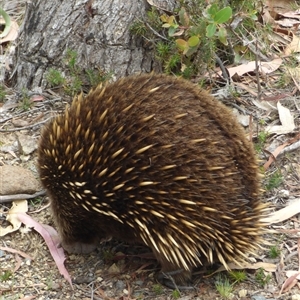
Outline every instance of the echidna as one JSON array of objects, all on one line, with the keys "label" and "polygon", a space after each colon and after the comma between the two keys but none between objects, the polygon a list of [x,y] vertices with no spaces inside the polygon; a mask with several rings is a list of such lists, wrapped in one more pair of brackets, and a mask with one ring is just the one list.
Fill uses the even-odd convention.
[{"label": "echidna", "polygon": [[93,250],[103,238],[112,237],[149,246],[165,272],[183,269],[182,281],[188,277],[194,266],[219,261],[226,267],[228,261],[244,260],[245,254],[254,251],[260,243],[264,227],[261,220],[265,207],[259,196],[259,173],[254,151],[243,130],[227,108],[207,93],[185,80],[165,75],[146,74],[120,79],[114,83],[96,86],[86,97],[79,95],[65,112],[52,120],[43,130],[38,152],[38,161],[41,180],[50,197],[53,214],[61,236],[63,247],[69,252],[88,252]]}]

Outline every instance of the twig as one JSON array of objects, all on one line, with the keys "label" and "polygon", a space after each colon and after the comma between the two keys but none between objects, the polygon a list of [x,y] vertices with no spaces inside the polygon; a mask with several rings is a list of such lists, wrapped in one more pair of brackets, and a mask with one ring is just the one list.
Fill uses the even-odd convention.
[{"label": "twig", "polygon": [[[258,100],[261,101],[262,91],[260,82],[259,73],[258,57],[256,53],[255,56],[255,65],[256,73],[255,71],[257,83],[258,95]],[[257,47],[257,41],[256,43],[256,49]]]},{"label": "twig", "polygon": [[33,194],[22,194],[8,195],[0,196],[0,203],[11,202],[15,200],[23,200],[35,198],[39,196],[42,196],[46,194],[47,193],[43,190],[38,192],[37,192]]},{"label": "twig", "polygon": [[11,129],[0,129],[0,132],[13,132],[23,130],[29,129],[39,125],[43,124],[47,122],[54,117],[50,117],[40,122],[30,125],[22,127],[15,128]]},{"label": "twig", "polygon": [[228,73],[222,61],[218,55],[216,53],[215,55],[215,59],[219,66],[222,72],[223,77],[226,81],[228,85],[230,82],[230,76],[229,78]]},{"label": "twig", "polygon": [[146,22],[145,23],[145,24],[154,34],[155,35],[164,40],[169,41],[168,39],[160,34],[156,31]]}]

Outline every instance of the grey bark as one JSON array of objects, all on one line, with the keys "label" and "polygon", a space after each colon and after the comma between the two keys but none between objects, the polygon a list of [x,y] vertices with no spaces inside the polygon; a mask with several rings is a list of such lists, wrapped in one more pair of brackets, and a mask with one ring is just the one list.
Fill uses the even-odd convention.
[{"label": "grey bark", "polygon": [[[82,69],[100,69],[114,74],[116,78],[138,72],[149,72],[156,68],[154,62],[152,49],[144,46],[142,38],[131,35],[129,28],[136,20],[144,18],[148,4],[145,0],[67,0],[37,0],[30,3],[27,8],[21,31],[20,41],[16,53],[14,71],[12,75],[12,82],[15,88],[21,89],[26,88],[30,90],[40,87],[46,87],[45,75],[50,68],[59,69],[62,65],[67,49],[75,50],[78,54],[77,63]],[[167,1],[153,1],[155,5],[164,4],[164,8],[172,10],[174,6],[175,0]]]}]

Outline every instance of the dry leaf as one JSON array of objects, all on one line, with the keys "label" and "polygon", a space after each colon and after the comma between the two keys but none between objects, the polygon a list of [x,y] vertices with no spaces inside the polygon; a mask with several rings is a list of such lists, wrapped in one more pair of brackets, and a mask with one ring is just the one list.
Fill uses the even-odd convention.
[{"label": "dry leaf", "polygon": [[300,272],[298,271],[287,271],[286,274],[288,278],[284,283],[280,291],[280,295],[279,293],[280,296],[282,292],[286,292],[288,291],[297,284],[297,280],[296,279],[300,280]]},{"label": "dry leaf", "polygon": [[289,204],[289,205],[284,208],[273,213],[267,217],[262,220],[263,223],[267,223],[268,225],[281,222],[286,220],[299,213],[300,213],[300,199],[297,199],[297,200],[290,203]]},{"label": "dry leaf", "polygon": [[63,248],[59,246],[59,238],[58,234],[54,228],[45,224],[41,224],[36,221],[25,213],[19,213],[18,216],[19,220],[26,225],[35,229],[44,239],[56,264],[60,272],[73,288],[71,278],[69,274],[64,265],[65,257]]},{"label": "dry leaf", "polygon": [[285,56],[286,55],[289,55],[296,52],[300,52],[300,38],[297,36],[293,34],[293,38],[291,42],[286,48],[284,51]]},{"label": "dry leaf", "polygon": [[299,67],[293,68],[286,67],[286,68],[293,79],[294,82],[298,89],[299,91],[300,89],[300,69]]},{"label": "dry leaf", "polygon": [[[228,68],[229,73],[231,78],[232,77],[236,74],[240,76],[250,72],[252,72],[256,70],[256,63],[255,61],[251,61],[246,64],[242,64],[242,65],[236,67]],[[280,67],[282,63],[282,59],[281,58],[277,58],[269,62],[260,62],[259,65],[259,71],[265,74],[271,73],[272,72],[276,70]],[[220,77],[222,72],[220,71],[219,70]]]},{"label": "dry leaf", "polygon": [[280,120],[282,125],[268,126],[266,129],[269,133],[284,134],[292,132],[295,128],[295,126],[294,119],[289,109],[281,105],[280,101],[278,101],[277,104],[278,111]]},{"label": "dry leaf", "polygon": [[267,170],[272,163],[273,162],[277,159],[276,158],[283,149],[288,145],[289,145],[289,143],[285,143],[281,145],[276,148],[275,151],[273,151],[271,156],[270,156],[268,160],[264,165],[264,170]]},{"label": "dry leaf", "polygon": [[259,100],[252,99],[253,104],[257,107],[263,110],[268,111],[276,110],[276,106],[271,103],[272,102],[261,100],[263,101],[257,101]]},{"label": "dry leaf", "polygon": [[20,228],[22,223],[20,221],[17,216],[18,213],[22,212],[26,213],[28,210],[28,205],[26,200],[14,200],[12,206],[8,212],[6,219],[8,222],[12,224],[12,225],[5,227],[7,228],[1,227],[0,228],[0,236],[4,236],[9,233],[13,232],[19,229]]},{"label": "dry leaf", "polygon": [[11,248],[7,247],[1,247],[0,245],[0,250],[12,253],[18,254],[23,257],[31,260],[34,260],[33,257],[32,257],[28,255],[24,252]]},{"label": "dry leaf", "polygon": [[290,11],[282,13],[280,15],[286,18],[299,19],[300,21],[300,15],[298,11]]},{"label": "dry leaf", "polygon": [[289,11],[290,11],[291,7],[293,6],[295,1],[293,0],[267,0],[265,4],[266,5],[267,5],[270,11],[274,11],[278,13],[283,13]]},{"label": "dry leaf", "polygon": [[286,19],[276,20],[275,23],[278,24],[283,27],[290,28],[296,25],[299,25],[300,23],[300,21],[291,19],[284,18]]},{"label": "dry leaf", "polygon": [[268,160],[264,165],[264,169],[267,170],[271,164],[275,161],[277,156],[284,154],[282,153],[293,151],[300,147],[300,133],[297,134],[297,135],[283,144],[279,146],[273,151]]},{"label": "dry leaf", "polygon": [[[240,265],[233,263],[227,263],[230,270],[250,269],[252,269],[256,270],[262,268],[266,271],[269,272],[275,272],[276,270],[276,265],[271,263],[257,262],[259,263],[243,263]],[[216,273],[218,273],[226,270],[227,269],[223,266],[222,265],[219,269],[208,276],[210,276]]]},{"label": "dry leaf", "polygon": [[[11,21],[11,26],[10,30],[6,36],[0,39],[0,44],[5,43],[3,42],[14,41],[18,36],[19,26],[16,21],[12,20]],[[0,24],[5,24],[4,20],[0,19]]]}]

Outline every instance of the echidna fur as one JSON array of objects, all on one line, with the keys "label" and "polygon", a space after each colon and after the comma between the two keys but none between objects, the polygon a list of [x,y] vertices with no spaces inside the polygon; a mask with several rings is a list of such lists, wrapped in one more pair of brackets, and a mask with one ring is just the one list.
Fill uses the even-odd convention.
[{"label": "echidna fur", "polygon": [[149,246],[165,272],[181,269],[186,270],[184,277],[189,277],[192,269],[206,262],[211,263],[219,260],[226,268],[228,261],[243,261],[249,252],[254,252],[261,243],[264,226],[261,219],[266,207],[260,200],[259,172],[252,144],[248,141],[242,128],[226,107],[207,93],[188,81],[165,75],[146,74],[124,78],[110,84],[99,85],[86,96],[78,95],[63,114],[56,117],[43,129],[38,151],[38,162],[41,180],[49,195],[54,218],[66,250],[70,252],[88,252],[93,250],[102,239],[112,237]]}]

